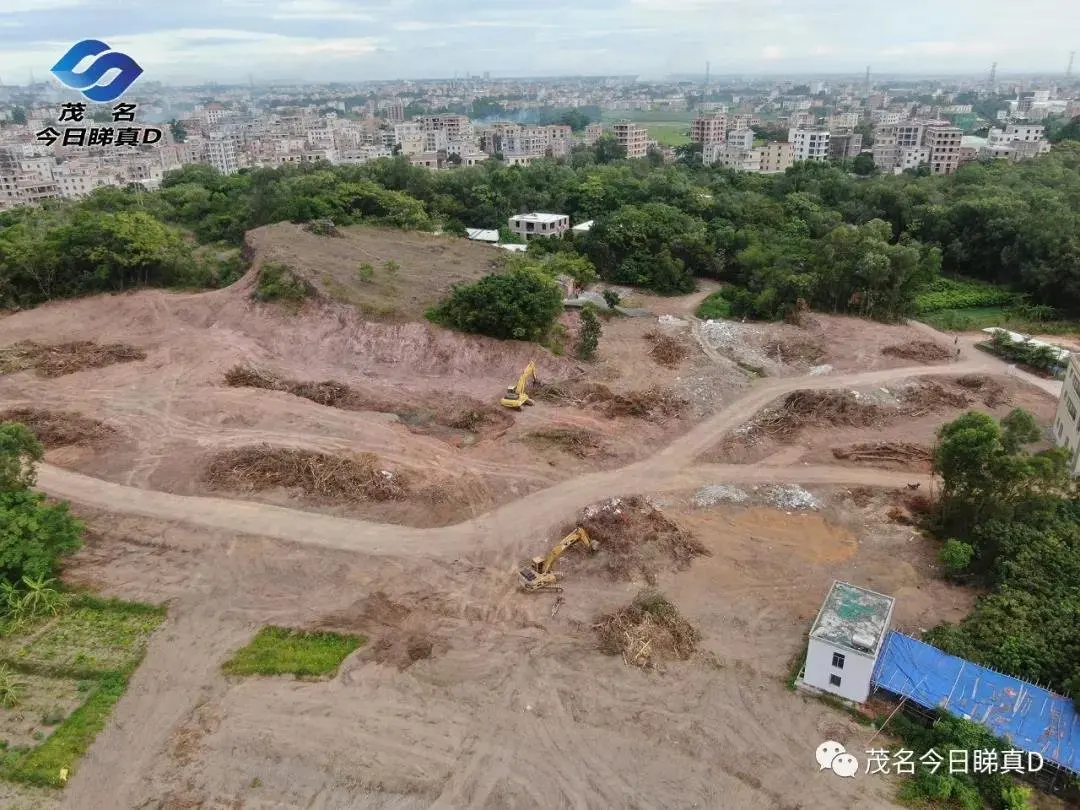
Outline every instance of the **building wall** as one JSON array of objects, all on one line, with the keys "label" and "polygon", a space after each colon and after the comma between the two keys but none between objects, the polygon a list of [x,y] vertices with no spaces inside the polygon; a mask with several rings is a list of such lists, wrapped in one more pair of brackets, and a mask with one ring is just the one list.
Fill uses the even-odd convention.
[{"label": "building wall", "polygon": [[1070,468],[1074,476],[1080,475],[1080,365],[1075,357],[1071,357],[1067,368],[1051,434],[1057,446],[1067,448],[1071,453]]},{"label": "building wall", "polygon": [[770,174],[784,172],[794,164],[794,150],[791,143],[784,142],[770,142],[760,149],[760,172]]},{"label": "building wall", "polygon": [[643,158],[647,155],[648,141],[648,133],[646,129],[631,122],[617,122],[613,127],[615,137],[619,144],[625,149],[627,157],[632,159]]},{"label": "building wall", "polygon": [[829,146],[830,136],[828,132],[815,130],[791,129],[789,133],[789,141],[794,149],[794,161],[826,161],[829,156]]},{"label": "building wall", "polygon": [[930,157],[929,161],[931,169],[934,174],[953,174],[959,166],[962,135],[962,131],[959,127],[945,126],[927,126],[924,137],[924,145],[930,149]]},{"label": "building wall", "polygon": [[[876,661],[875,657],[861,654],[850,649],[832,645],[819,639],[809,640],[803,678],[803,682],[815,688],[857,703],[864,703],[869,695],[872,676]],[[834,653],[843,656],[843,668],[837,668],[833,662]],[[840,680],[839,686],[830,682],[830,676],[837,676]]]},{"label": "building wall", "polygon": [[724,143],[726,136],[726,127],[727,121],[726,116],[722,113],[708,116],[700,116],[694,119],[691,125],[690,137],[692,142],[704,144],[709,143]]},{"label": "building wall", "polygon": [[527,240],[537,236],[544,236],[544,237],[561,235],[570,229],[570,223],[569,216],[563,215],[553,222],[541,222],[529,221],[518,216],[510,217],[508,221],[509,230]]}]

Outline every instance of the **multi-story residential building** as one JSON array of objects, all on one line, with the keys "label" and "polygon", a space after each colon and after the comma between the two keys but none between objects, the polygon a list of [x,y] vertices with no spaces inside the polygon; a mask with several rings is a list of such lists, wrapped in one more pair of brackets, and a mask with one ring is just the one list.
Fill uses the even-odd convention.
[{"label": "multi-story residential building", "polygon": [[959,128],[940,121],[927,125],[923,138],[923,145],[929,149],[929,162],[932,174],[953,174],[959,166],[961,142],[964,132]]},{"label": "multi-story residential building", "polygon": [[471,138],[472,134],[472,127],[470,119],[466,116],[453,114],[445,114],[441,115],[433,115],[419,116],[415,119],[422,131],[444,131],[449,141],[459,141]]},{"label": "multi-story residential building", "polygon": [[915,147],[904,147],[900,149],[894,166],[894,170],[904,171],[910,169],[917,169],[921,166],[930,164],[931,154],[929,148],[921,146]]},{"label": "multi-story residential building", "polygon": [[213,136],[206,141],[206,161],[222,174],[234,174],[240,169],[240,162],[237,148],[233,139],[219,135]]},{"label": "multi-story residential building", "polygon": [[746,150],[753,149],[754,137],[754,131],[749,129],[733,130],[726,135],[726,143],[739,149]]},{"label": "multi-story residential building", "polygon": [[570,223],[569,216],[560,214],[532,212],[534,213],[521,214],[510,217],[508,221],[508,225],[511,232],[526,240],[539,236],[548,237],[561,235],[570,229]]},{"label": "multi-story residential building", "polygon": [[690,129],[690,137],[692,142],[701,144],[725,142],[727,119],[724,113],[712,114],[714,115],[699,116],[692,121]]},{"label": "multi-story residential building", "polygon": [[881,125],[891,125],[900,123],[903,118],[902,113],[894,111],[876,109],[871,111],[871,120],[874,124]]},{"label": "multi-story residential building", "polygon": [[1004,129],[990,128],[986,143],[979,149],[979,157],[983,159],[1007,159],[1015,162],[1037,156],[1050,150],[1050,143],[1044,139],[1044,126],[1024,123],[1010,123]]},{"label": "multi-story residential building", "polygon": [[1070,454],[1069,465],[1071,473],[1075,476],[1080,475],[1080,361],[1075,354],[1069,357],[1052,430],[1054,440],[1058,447],[1066,448]]},{"label": "multi-story residential building", "polygon": [[843,159],[854,158],[862,152],[862,137],[861,133],[845,132],[830,132],[829,147],[829,156],[834,159]]},{"label": "multi-story residential building", "polygon": [[770,142],[760,148],[760,172],[765,174],[782,173],[792,166],[796,160],[793,146],[790,142]]},{"label": "multi-story residential building", "polygon": [[648,143],[648,133],[646,129],[637,125],[633,122],[624,120],[613,124],[614,135],[618,143],[624,148],[627,158],[643,158],[647,155]]},{"label": "multi-story residential building", "polygon": [[875,165],[880,171],[893,172],[901,167],[904,150],[917,148],[922,145],[924,126],[921,122],[904,122],[876,126],[872,151]]},{"label": "multi-story residential building", "polygon": [[737,171],[754,172],[761,172],[761,151],[753,148],[748,149],[729,143],[721,144],[714,143],[703,145],[703,159],[707,158],[710,165],[719,165],[725,168]]},{"label": "multi-story residential building", "polygon": [[604,131],[602,123],[597,122],[595,123],[591,123],[586,126],[584,136],[584,142],[587,146],[593,144],[596,140],[602,136]]},{"label": "multi-story residential building", "polygon": [[837,112],[829,116],[828,123],[830,131],[837,131],[852,130],[856,128],[860,121],[860,114],[857,112]]},{"label": "multi-story residential building", "polygon": [[794,149],[794,161],[826,161],[829,155],[830,132],[820,130],[791,128],[789,132],[788,139]]}]

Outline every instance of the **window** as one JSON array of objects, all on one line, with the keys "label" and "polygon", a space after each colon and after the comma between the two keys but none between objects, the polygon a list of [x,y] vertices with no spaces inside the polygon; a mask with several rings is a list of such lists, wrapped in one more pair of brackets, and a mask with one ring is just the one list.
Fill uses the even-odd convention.
[{"label": "window", "polygon": [[1067,410],[1072,420],[1076,421],[1077,415],[1077,409],[1071,397],[1068,393],[1065,393],[1064,397]]},{"label": "window", "polygon": [[832,667],[839,669],[843,669],[845,661],[845,655],[843,654],[834,652],[832,656]]},{"label": "window", "polygon": [[840,687],[841,683],[841,677],[837,675],[833,674],[834,675],[830,675],[829,682],[831,686]]}]

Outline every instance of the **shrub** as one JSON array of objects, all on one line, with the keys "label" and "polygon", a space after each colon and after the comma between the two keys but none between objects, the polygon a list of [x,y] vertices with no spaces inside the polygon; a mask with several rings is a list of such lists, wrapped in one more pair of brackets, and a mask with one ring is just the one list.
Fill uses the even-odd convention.
[{"label": "shrub", "polygon": [[309,677],[332,674],[348,655],[365,643],[366,639],[362,636],[342,635],[330,632],[307,632],[279,627],[270,626],[262,628],[248,645],[236,653],[223,667],[227,673],[237,675],[271,675],[290,674]]},{"label": "shrub", "polygon": [[481,334],[501,339],[538,340],[547,332],[563,309],[561,291],[553,280],[537,270],[525,267],[502,275],[489,275],[472,284],[456,286],[445,300],[427,312],[427,317],[432,321],[467,332]]},{"label": "shrub", "polygon": [[594,308],[589,304],[582,308],[580,315],[582,326],[575,352],[578,358],[584,361],[590,361],[594,359],[602,331],[601,325]]},{"label": "shrub", "polygon": [[619,305],[621,301],[621,295],[615,291],[610,289],[606,289],[601,293],[606,304],[612,309]]},{"label": "shrub", "polygon": [[1010,306],[1019,303],[1017,294],[995,286],[984,283],[947,278],[938,278],[926,287],[916,298],[916,308],[919,313],[923,314],[945,310],[1005,306]]},{"label": "shrub", "polygon": [[946,568],[950,575],[956,575],[961,573],[969,567],[974,554],[974,549],[970,544],[950,538],[944,544],[939,553],[939,558]]},{"label": "shrub", "polygon": [[254,299],[265,302],[276,301],[297,305],[312,294],[311,288],[303,279],[298,276],[292,268],[285,264],[274,262],[267,262],[260,269],[255,290],[252,295]]},{"label": "shrub", "polygon": [[696,313],[697,317],[704,319],[719,319],[730,318],[732,314],[731,302],[723,295],[724,290],[717,290],[706,297],[698,307]]},{"label": "shrub", "polygon": [[362,263],[358,269],[358,276],[361,281],[371,281],[374,277],[375,271],[373,265],[369,263]]}]

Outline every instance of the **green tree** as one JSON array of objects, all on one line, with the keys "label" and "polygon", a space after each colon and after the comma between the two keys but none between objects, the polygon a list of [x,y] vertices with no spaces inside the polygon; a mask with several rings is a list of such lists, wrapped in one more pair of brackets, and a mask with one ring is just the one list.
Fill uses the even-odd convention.
[{"label": "green tree", "polygon": [[445,300],[426,314],[435,322],[467,332],[482,334],[501,339],[538,340],[549,330],[563,309],[561,292],[553,279],[535,268],[519,268],[504,274],[489,275],[472,284],[456,286]]},{"label": "green tree", "polygon": [[168,124],[172,138],[177,143],[182,143],[186,141],[188,133],[184,124],[179,120],[174,118],[168,122]]},{"label": "green tree", "polygon": [[575,350],[577,357],[584,361],[592,361],[595,356],[602,330],[601,324],[593,306],[586,304],[580,311],[581,328]]},{"label": "green tree", "polygon": [[871,154],[861,153],[852,160],[852,170],[856,175],[867,176],[875,174],[877,170],[873,158]]},{"label": "green tree", "polygon": [[594,157],[596,163],[601,165],[615,162],[626,158],[626,150],[617,140],[613,135],[601,135],[592,146],[592,150]]},{"label": "green tree", "polygon": [[1080,115],[1072,118],[1069,122],[1052,133],[1051,140],[1056,143],[1068,140],[1076,141],[1080,141]]},{"label": "green tree", "polygon": [[61,557],[77,549],[81,545],[82,524],[71,516],[65,503],[52,505],[47,503],[43,495],[30,489],[36,479],[36,464],[43,456],[41,444],[25,426],[15,423],[0,423],[0,579],[10,583],[19,583],[24,576],[36,580],[49,577],[55,572]]},{"label": "green tree", "polygon": [[953,539],[945,541],[938,556],[948,572],[954,576],[960,574],[968,568],[974,555],[974,549],[970,544]]},{"label": "green tree", "polygon": [[27,121],[27,112],[25,108],[21,106],[14,106],[11,111],[11,120],[14,125],[26,125]]}]

